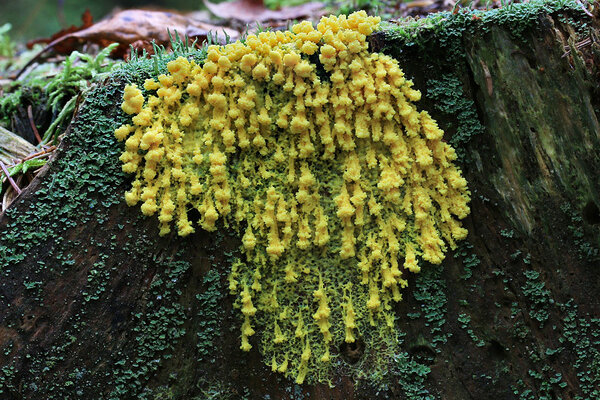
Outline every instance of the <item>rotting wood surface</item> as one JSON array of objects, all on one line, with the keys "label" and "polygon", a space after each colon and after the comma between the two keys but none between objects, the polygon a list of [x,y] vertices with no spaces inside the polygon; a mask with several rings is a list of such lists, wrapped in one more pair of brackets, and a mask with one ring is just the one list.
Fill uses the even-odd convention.
[{"label": "rotting wood surface", "polygon": [[[156,218],[141,219],[137,208],[128,208],[121,199],[127,184],[117,161],[119,150],[110,133],[121,122],[117,106],[122,83],[110,80],[100,95],[85,104],[57,156],[0,218],[0,347],[0,397],[9,399],[66,398],[156,398],[215,398],[362,399],[383,398],[500,399],[558,397],[565,399],[598,398],[600,350],[599,299],[600,142],[597,63],[598,45],[577,46],[585,33],[594,39],[598,33],[595,20],[580,19],[589,25],[578,34],[559,14],[541,15],[517,36],[508,26],[495,25],[480,33],[465,32],[441,45],[435,35],[421,45],[410,44],[390,31],[373,37],[372,45],[397,57],[424,96],[420,106],[437,118],[450,141],[459,139],[460,130],[480,133],[460,140],[463,168],[472,193],[471,214],[464,223],[470,232],[467,241],[439,267],[430,266],[411,282],[396,310],[405,335],[404,348],[387,389],[378,388],[373,380],[341,376],[329,385],[296,386],[264,365],[258,352],[239,351],[239,323],[226,289],[226,267],[239,242],[229,235],[198,233],[183,240],[174,235],[158,240]],[[363,349],[339,348],[343,361],[360,366]]]}]

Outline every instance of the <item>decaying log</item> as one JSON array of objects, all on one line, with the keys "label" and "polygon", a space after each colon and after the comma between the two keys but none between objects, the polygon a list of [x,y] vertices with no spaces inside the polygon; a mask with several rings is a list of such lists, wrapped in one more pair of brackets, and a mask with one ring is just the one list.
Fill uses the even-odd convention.
[{"label": "decaying log", "polygon": [[239,348],[239,321],[226,285],[228,264],[240,241],[231,234],[198,232],[182,240],[175,234],[159,239],[156,218],[145,218],[122,200],[129,183],[118,162],[120,147],[112,132],[126,119],[118,107],[126,78],[118,73],[89,95],[56,156],[0,217],[0,399],[95,398],[203,399],[207,398],[366,399],[378,398],[445,399],[600,399],[599,249],[600,209],[600,114],[598,21],[585,14],[578,5],[541,5],[535,2],[485,13],[465,12],[430,17],[427,21],[390,25],[371,37],[371,47],[394,56],[424,95],[419,107],[430,111],[457,150],[472,194],[471,215],[465,220],[469,238],[439,266],[427,266],[411,282],[396,310],[403,336],[403,352],[394,356],[395,363],[388,376],[375,376],[360,366],[367,349],[339,347],[343,361],[355,365],[351,376],[340,375],[328,385],[298,386],[266,367],[257,351],[243,353]]}]

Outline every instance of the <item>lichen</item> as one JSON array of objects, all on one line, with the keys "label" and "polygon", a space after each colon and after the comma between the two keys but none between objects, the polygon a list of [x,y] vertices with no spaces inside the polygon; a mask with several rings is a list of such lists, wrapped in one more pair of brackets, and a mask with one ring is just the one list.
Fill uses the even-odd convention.
[{"label": "lichen", "polygon": [[190,208],[199,211],[198,226],[214,232],[218,220],[240,232],[245,258],[233,263],[229,286],[243,315],[240,349],[248,351],[257,325],[261,329],[261,351],[272,370],[295,376],[297,382],[328,379],[323,373],[335,355],[330,350],[334,344],[352,343],[367,332],[376,331],[383,335],[394,330],[393,302],[401,300],[400,288],[408,285],[401,269],[419,272],[419,258],[437,265],[442,262],[446,250],[468,234],[458,220],[468,215],[469,191],[459,169],[452,162],[457,158],[454,149],[442,140],[443,133],[429,114],[412,105],[422,97],[391,57],[369,52],[366,38],[380,21],[361,12],[347,16],[323,18],[316,29],[307,21],[294,26],[291,32],[264,32],[225,46],[210,46],[203,66],[182,57],[168,63],[169,73],[145,81],[144,90],[155,93],[146,98],[136,85],[125,86],[123,110],[132,116],[132,122],[115,130],[116,139],[125,140],[123,171],[136,176],[125,198],[130,206],[142,201],[141,210],[146,215],[158,214],[161,235],[168,234],[174,221],[181,237],[195,232],[195,221],[187,217]]}]

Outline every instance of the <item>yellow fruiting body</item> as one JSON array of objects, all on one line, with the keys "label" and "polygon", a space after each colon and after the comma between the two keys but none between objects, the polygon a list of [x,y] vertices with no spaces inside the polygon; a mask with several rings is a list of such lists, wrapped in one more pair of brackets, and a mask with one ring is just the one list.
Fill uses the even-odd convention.
[{"label": "yellow fruiting body", "polygon": [[[131,190],[124,194],[128,205],[138,204],[145,215],[158,214],[161,236],[170,232],[173,223],[182,237],[194,232],[197,226],[212,232],[220,221],[239,230],[244,260],[234,263],[229,279],[230,291],[238,296],[236,304],[242,311],[241,350],[250,350],[254,327],[260,328],[260,350],[273,370],[294,376],[297,382],[326,379],[321,373],[336,354],[329,349],[345,341],[351,343],[369,332],[394,332],[392,303],[401,299],[400,288],[407,287],[404,271],[419,272],[418,259],[440,264],[446,250],[468,234],[458,221],[469,213],[467,183],[454,163],[455,150],[442,140],[443,133],[429,114],[412,105],[422,97],[390,56],[369,52],[366,38],[377,26],[379,19],[360,11],[348,16],[322,18],[316,29],[308,21],[295,25],[290,32],[263,32],[224,46],[210,46],[203,66],[181,57],[168,63],[169,74],[145,81],[146,99],[135,85],[126,85],[122,109],[133,116],[132,123],[115,130],[116,139],[125,140],[122,170],[135,175]],[[199,211],[199,221],[188,221],[187,212],[192,207]]]}]

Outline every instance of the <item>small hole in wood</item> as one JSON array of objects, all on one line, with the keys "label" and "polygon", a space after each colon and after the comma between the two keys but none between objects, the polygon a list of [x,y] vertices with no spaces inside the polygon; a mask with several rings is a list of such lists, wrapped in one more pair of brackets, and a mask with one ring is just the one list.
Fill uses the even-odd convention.
[{"label": "small hole in wood", "polygon": [[187,210],[187,215],[188,221],[195,223],[200,220],[201,216],[200,212],[195,208],[193,207]]},{"label": "small hole in wood", "polygon": [[354,364],[358,362],[364,353],[364,344],[361,339],[358,339],[351,343],[343,342],[340,346],[339,350],[343,359],[350,364]]},{"label": "small hole in wood", "polygon": [[497,341],[493,339],[490,342],[490,343],[488,348],[491,354],[495,357],[502,358],[505,356],[506,350],[504,346],[502,345]]},{"label": "small hole in wood", "polygon": [[593,201],[589,201],[584,207],[582,211],[582,217],[584,221],[589,224],[595,225],[600,224],[600,210],[597,204]]}]

